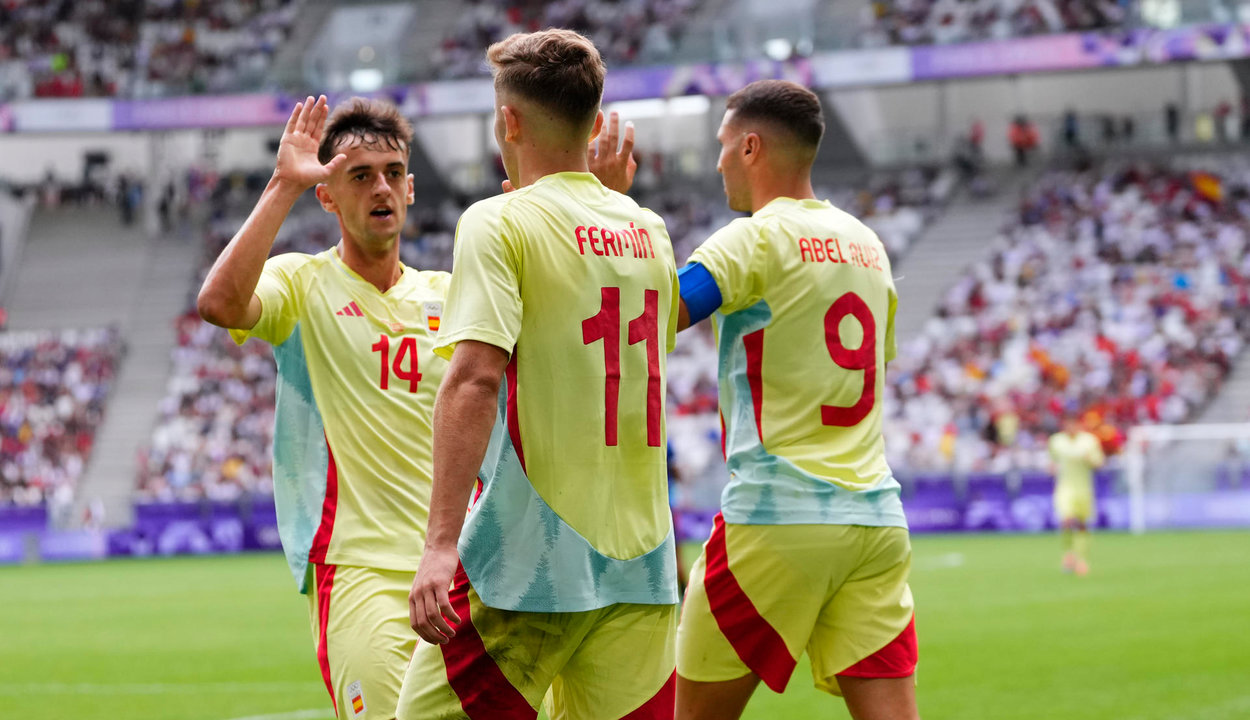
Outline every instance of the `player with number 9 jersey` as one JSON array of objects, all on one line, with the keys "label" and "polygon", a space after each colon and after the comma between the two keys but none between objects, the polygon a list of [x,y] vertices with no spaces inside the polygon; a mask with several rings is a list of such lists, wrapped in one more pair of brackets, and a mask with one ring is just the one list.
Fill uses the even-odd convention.
[{"label": "player with number 9 jersey", "polygon": [[692,254],[680,277],[683,308],[690,322],[712,316],[719,350],[719,401],[729,478],[711,537],[691,574],[678,640],[678,717],[737,717],[758,680],[781,693],[804,649],[809,653],[816,687],[846,697],[857,717],[913,718],[914,692],[909,684],[916,660],[911,593],[907,583],[911,554],[899,486],[886,461],[881,427],[885,366],[895,355],[894,318],[898,299],[883,243],[861,221],[813,195],[809,173],[824,126],[818,98],[806,88],[783,81],[759,81],[732,95],[718,137],[723,147],[719,164],[732,209],[752,212],[715,233]]}]

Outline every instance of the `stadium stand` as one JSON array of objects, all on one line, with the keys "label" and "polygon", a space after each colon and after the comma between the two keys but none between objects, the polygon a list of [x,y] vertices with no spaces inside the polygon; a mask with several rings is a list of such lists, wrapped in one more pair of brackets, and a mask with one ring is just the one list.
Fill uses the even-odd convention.
[{"label": "stadium stand", "polygon": [[497,0],[471,0],[446,34],[432,57],[439,76],[449,78],[486,74],[484,51],[491,44],[515,32],[527,32],[547,27],[563,27],[579,31],[593,39],[610,65],[661,61],[672,55],[686,23],[697,8],[699,0],[635,0],[629,3],[606,0],[562,0],[546,3]]},{"label": "stadium stand", "polygon": [[994,238],[990,253],[963,273],[947,292],[919,336],[903,344],[888,377],[887,447],[894,467],[917,470],[994,471],[1046,467],[1045,439],[1065,412],[1078,412],[1099,424],[1103,443],[1114,450],[1128,425],[1155,422],[1176,423],[1191,419],[1213,396],[1246,341],[1250,315],[1250,266],[1246,263],[1247,173],[1244,161],[1225,161],[1212,171],[1180,160],[1170,166],[1118,162],[1082,172],[1051,172],[1040,178],[1026,194],[1012,223]]},{"label": "stadium stand", "polygon": [[116,328],[81,330],[8,332],[0,335],[0,471],[0,504],[37,505],[50,500],[63,507],[72,496],[94,443],[96,431],[102,420],[104,407],[123,352],[123,344]]},{"label": "stadium stand", "polygon": [[876,0],[867,6],[861,42],[864,46],[946,44],[1063,32],[1109,29],[1122,25],[1129,17],[1134,3],[1109,0],[976,0],[972,2],[961,0]]},{"label": "stadium stand", "polygon": [[216,93],[261,87],[272,57],[285,39],[300,7],[300,0],[223,0],[216,2],[188,3],[153,0],[128,0],[124,2],[78,2],[74,0],[14,0],[0,4],[0,101],[37,97],[149,97],[180,93]]}]

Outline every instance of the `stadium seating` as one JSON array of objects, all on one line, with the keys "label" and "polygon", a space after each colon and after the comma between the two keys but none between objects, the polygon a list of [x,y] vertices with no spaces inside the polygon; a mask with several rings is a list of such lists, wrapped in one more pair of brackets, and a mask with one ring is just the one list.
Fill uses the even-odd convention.
[{"label": "stadium seating", "polygon": [[864,46],[941,44],[1000,39],[1049,33],[1106,29],[1122,25],[1129,16],[1128,6],[1135,4],[1108,0],[922,0],[874,0],[869,7],[861,40]]},{"label": "stadium seating", "polygon": [[108,395],[124,348],[117,329],[9,332],[0,335],[0,467],[0,505],[39,505],[50,500],[61,507],[71,500],[104,413]]},{"label": "stadium seating", "polygon": [[273,55],[287,37],[301,0],[226,0],[192,3],[133,0],[126,2],[77,2],[73,0],[14,0],[0,4],[0,102],[28,97],[157,96],[178,93],[226,92],[260,87]]},{"label": "stadium seating", "polygon": [[1053,172],[1042,176],[1025,196],[1014,223],[993,240],[991,253],[956,280],[920,336],[904,343],[887,376],[887,449],[893,467],[903,469],[1005,472],[1014,469],[1047,467],[1046,438],[1057,430],[1064,412],[1079,412],[1096,425],[1107,449],[1116,450],[1126,427],[1141,423],[1186,421],[1211,398],[1244,345],[1250,312],[1250,265],[1246,260],[1245,212],[1249,209],[1245,167],[1229,160],[1213,171],[1188,169],[1183,161],[1169,167],[1114,163],[1086,172]]},{"label": "stadium seating", "polygon": [[563,27],[579,31],[593,39],[610,66],[639,62],[659,62],[671,56],[685,26],[700,0],[636,0],[632,2],[618,2],[611,0],[560,0],[556,2],[508,2],[504,0],[473,0],[445,37],[433,57],[439,76],[446,78],[463,77],[487,73],[483,52],[491,44],[515,32],[527,32],[547,27]]}]

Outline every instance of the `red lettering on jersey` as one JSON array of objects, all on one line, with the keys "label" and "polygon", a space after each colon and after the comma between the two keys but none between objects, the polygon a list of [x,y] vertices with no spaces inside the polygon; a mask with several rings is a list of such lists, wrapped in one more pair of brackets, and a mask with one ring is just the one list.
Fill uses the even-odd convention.
[{"label": "red lettering on jersey", "polygon": [[611,254],[618,257],[622,256],[621,248],[618,243],[618,238],[617,233],[606,228],[601,228],[601,235],[603,239],[605,250],[605,254]]},{"label": "red lettering on jersey", "polygon": [[601,256],[605,253],[599,250],[598,245],[599,238],[595,237],[599,233],[599,228],[592,226],[587,229],[587,235],[592,252],[597,256]]},{"label": "red lettering on jersey", "polygon": [[649,232],[644,228],[638,228],[639,240],[639,244],[645,244],[642,253],[638,256],[644,258],[648,257],[652,258],[656,258]]},{"label": "red lettering on jersey", "polygon": [[834,257],[836,249],[834,238],[828,238],[823,241],[823,248],[826,254],[828,261],[836,263],[840,261]]},{"label": "red lettering on jersey", "polygon": [[811,255],[811,247],[812,241],[807,238],[800,238],[798,242],[800,253],[801,262],[808,262],[808,256]]},{"label": "red lettering on jersey", "polygon": [[835,237],[833,240],[838,253],[838,262],[844,263],[848,262],[844,258],[840,244],[840,240]]},{"label": "red lettering on jersey", "polygon": [[578,226],[575,230],[575,238],[577,242],[580,255],[585,255],[584,245],[586,240],[584,235],[586,230],[585,226]]},{"label": "red lettering on jersey", "polygon": [[813,260],[816,262],[824,262],[826,259],[826,251],[821,242],[816,241],[812,243]]}]

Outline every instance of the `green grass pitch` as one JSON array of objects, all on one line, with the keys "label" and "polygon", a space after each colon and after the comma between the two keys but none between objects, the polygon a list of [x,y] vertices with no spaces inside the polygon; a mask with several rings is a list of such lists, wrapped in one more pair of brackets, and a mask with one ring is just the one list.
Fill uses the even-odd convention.
[{"label": "green grass pitch", "polygon": [[[1060,574],[1058,541],[1052,536],[964,536],[916,537],[912,584],[917,599],[921,662],[917,694],[925,720],[1244,720],[1250,714],[1250,533],[1212,532],[1097,536],[1093,544],[1093,573],[1084,579]],[[0,568],[0,714],[3,718],[165,720],[316,720],[330,717],[327,698],[316,667],[304,598],[296,594],[280,555],[251,555]],[[848,718],[840,701],[813,690],[804,660],[783,696],[759,690],[746,713],[748,719]]]}]

